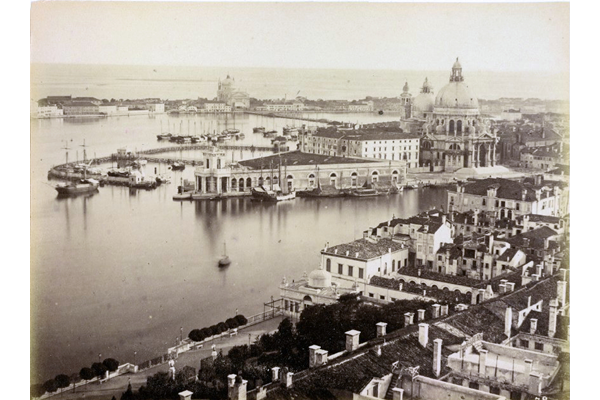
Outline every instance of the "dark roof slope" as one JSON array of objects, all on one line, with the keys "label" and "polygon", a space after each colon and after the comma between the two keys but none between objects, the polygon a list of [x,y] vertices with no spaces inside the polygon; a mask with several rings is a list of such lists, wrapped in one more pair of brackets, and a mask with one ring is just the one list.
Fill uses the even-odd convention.
[{"label": "dark roof slope", "polygon": [[362,238],[355,241],[330,247],[322,251],[322,253],[337,256],[346,256],[346,252],[348,252],[348,257],[364,260],[375,258],[388,253],[390,249],[394,252],[406,247],[402,244],[386,238],[380,239],[376,242],[375,242]]},{"label": "dark roof slope", "polygon": [[278,168],[281,163],[282,166],[309,165],[314,165],[316,169],[316,165],[337,164],[356,164],[374,162],[373,160],[368,160],[348,157],[328,156],[323,155],[306,153],[297,150],[293,151],[264,157],[240,161],[239,164],[256,170],[262,167],[263,169]]},{"label": "dark roof slope", "polygon": [[545,239],[546,240],[559,234],[552,229],[543,225],[542,227],[529,231],[516,235],[510,238],[498,239],[499,240],[507,242],[515,246],[520,247],[544,248]]},{"label": "dark roof slope", "polygon": [[502,199],[522,200],[522,195],[525,189],[527,190],[525,199],[528,201],[535,201],[535,193],[532,189],[527,187],[522,183],[518,181],[500,178],[488,178],[479,180],[469,183],[464,186],[464,192],[470,194],[482,196],[487,196],[487,190],[491,187],[496,187],[497,189],[496,197]]}]

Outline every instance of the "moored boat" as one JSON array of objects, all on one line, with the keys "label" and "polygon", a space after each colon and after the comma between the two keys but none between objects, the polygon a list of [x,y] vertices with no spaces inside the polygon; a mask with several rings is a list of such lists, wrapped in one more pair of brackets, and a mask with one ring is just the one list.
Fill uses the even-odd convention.
[{"label": "moored boat", "polygon": [[231,264],[231,261],[229,257],[226,253],[226,245],[224,242],[224,252],[223,257],[219,260],[218,265],[221,268],[228,266]]},{"label": "moored boat", "polygon": [[273,189],[269,189],[261,185],[251,188],[252,198],[257,201],[275,202],[291,200],[296,197],[296,192],[283,193],[283,192],[278,185],[273,185]]},{"label": "moored boat", "polygon": [[157,139],[160,140],[170,140],[173,135],[170,133],[166,133],[168,134],[161,134],[157,135]]},{"label": "moored boat", "polygon": [[171,165],[171,169],[174,171],[180,170],[184,170],[186,166],[185,167],[185,163],[177,161],[172,164]]},{"label": "moored boat", "polygon": [[77,194],[90,193],[98,190],[99,185],[99,181],[94,179],[86,178],[77,181],[77,182],[62,183],[56,184],[55,188],[60,195],[72,195]]},{"label": "moored boat", "polygon": [[266,129],[265,127],[254,127],[253,129],[253,133],[264,133]]}]

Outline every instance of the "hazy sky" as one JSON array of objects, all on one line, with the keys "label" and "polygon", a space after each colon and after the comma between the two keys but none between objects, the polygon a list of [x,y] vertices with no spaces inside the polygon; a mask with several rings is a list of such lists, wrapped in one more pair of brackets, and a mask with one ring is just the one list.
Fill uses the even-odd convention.
[{"label": "hazy sky", "polygon": [[449,61],[458,56],[472,70],[495,70],[565,72],[569,70],[569,4],[565,3],[443,4],[377,3],[186,3],[43,2],[31,4],[31,62],[117,64],[179,65],[254,67],[398,69],[447,70]]}]

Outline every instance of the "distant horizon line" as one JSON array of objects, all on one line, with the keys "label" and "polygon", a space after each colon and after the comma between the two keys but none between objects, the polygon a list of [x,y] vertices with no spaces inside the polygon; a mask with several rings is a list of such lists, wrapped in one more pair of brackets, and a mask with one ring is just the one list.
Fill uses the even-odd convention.
[{"label": "distant horizon line", "polygon": [[[266,69],[309,70],[344,70],[367,71],[423,71],[431,72],[450,71],[451,67],[440,69],[397,68],[399,69],[380,68],[332,67],[292,67],[270,66],[230,66],[208,65],[174,64],[124,64],[102,63],[79,63],[57,62],[30,62],[30,65],[57,65],[80,66],[98,66],[149,67],[173,67],[196,68],[214,68],[225,69],[229,68],[236,69]],[[538,70],[526,69],[522,70],[480,69],[471,69],[466,68],[466,72],[489,72],[512,73],[543,73],[559,75],[564,74],[570,75],[570,70],[564,71],[552,71],[540,69]]]}]

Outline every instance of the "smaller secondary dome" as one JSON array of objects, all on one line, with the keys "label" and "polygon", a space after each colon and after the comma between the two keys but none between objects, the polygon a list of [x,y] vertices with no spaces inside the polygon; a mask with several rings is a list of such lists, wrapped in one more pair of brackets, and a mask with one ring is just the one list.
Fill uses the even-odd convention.
[{"label": "smaller secondary dome", "polygon": [[308,277],[308,285],[314,288],[326,288],[331,286],[331,274],[323,269],[316,269],[311,271]]},{"label": "smaller secondary dome", "polygon": [[408,81],[406,81],[403,87],[403,92],[407,93],[409,90],[409,86],[407,82]]},{"label": "smaller secondary dome", "polygon": [[434,89],[431,83],[428,82],[428,78],[426,77],[422,87],[421,89],[421,93],[433,93],[433,89]]},{"label": "smaller secondary dome", "polygon": [[413,108],[416,113],[424,113],[433,111],[435,103],[435,97],[433,93],[428,93],[422,92],[416,96],[413,100]]}]

